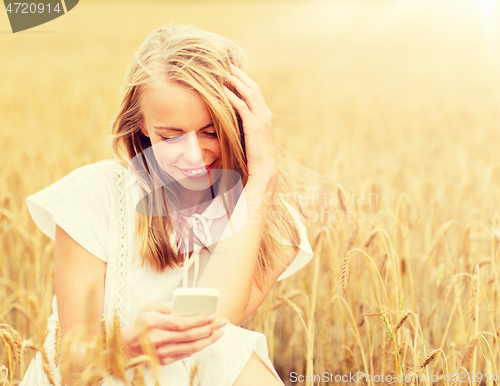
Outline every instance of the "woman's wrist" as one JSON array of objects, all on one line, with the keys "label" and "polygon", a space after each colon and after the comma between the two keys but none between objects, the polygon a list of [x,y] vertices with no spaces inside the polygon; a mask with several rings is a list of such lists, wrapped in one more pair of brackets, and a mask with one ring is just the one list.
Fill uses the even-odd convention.
[{"label": "woman's wrist", "polygon": [[263,189],[265,193],[270,193],[268,192],[274,193],[277,185],[278,179],[278,174],[277,170],[273,168],[268,169],[263,171],[250,174],[247,183]]}]

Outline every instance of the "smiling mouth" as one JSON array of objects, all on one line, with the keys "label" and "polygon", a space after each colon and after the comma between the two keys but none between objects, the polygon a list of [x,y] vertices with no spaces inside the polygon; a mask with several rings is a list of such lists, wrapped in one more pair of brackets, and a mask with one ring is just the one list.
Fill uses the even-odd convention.
[{"label": "smiling mouth", "polygon": [[214,165],[215,161],[210,164],[203,167],[190,169],[177,168],[180,170],[184,173],[195,176],[204,174]]}]

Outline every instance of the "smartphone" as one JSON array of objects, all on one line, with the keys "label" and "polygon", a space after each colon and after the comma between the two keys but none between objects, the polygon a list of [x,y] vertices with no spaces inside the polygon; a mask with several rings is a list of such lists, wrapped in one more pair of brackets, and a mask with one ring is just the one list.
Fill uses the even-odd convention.
[{"label": "smartphone", "polygon": [[187,288],[176,288],[173,293],[172,307],[171,314],[174,316],[188,316],[207,313],[216,313],[217,311],[218,300],[220,296],[219,291],[215,288],[191,287]]}]

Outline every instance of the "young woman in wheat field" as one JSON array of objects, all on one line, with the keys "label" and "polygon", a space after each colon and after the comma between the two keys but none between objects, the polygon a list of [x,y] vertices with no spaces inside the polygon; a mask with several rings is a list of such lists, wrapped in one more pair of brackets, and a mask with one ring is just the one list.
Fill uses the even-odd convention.
[{"label": "young woman in wheat field", "polygon": [[[27,199],[30,214],[42,231],[55,240],[55,293],[44,347],[57,384],[61,384],[61,376],[56,358],[56,329],[64,336],[85,326],[95,335],[99,330],[102,317],[109,324],[117,320],[122,329],[123,348],[130,360],[143,354],[139,333],[144,330],[160,362],[159,384],[176,386],[189,384],[216,385],[283,385],[269,358],[265,335],[238,326],[257,310],[275,283],[301,269],[313,257],[305,229],[294,206],[285,200],[287,177],[275,152],[272,116],[257,85],[244,71],[245,55],[237,45],[224,37],[189,26],[169,25],[155,30],[145,40],[135,55],[126,75],[122,102],[114,121],[110,144],[115,158],[80,167],[58,181]],[[175,317],[170,314],[172,291],[179,286],[214,287],[221,292],[217,314]],[[21,385],[48,385],[40,352],[31,363]],[[87,295],[90,288],[95,312],[86,313]],[[148,384],[154,385],[154,378],[148,378]]]}]

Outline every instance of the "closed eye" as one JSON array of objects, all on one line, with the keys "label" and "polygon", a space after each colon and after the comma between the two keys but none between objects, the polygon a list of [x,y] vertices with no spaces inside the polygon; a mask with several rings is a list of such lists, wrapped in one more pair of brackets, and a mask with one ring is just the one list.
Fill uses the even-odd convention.
[{"label": "closed eye", "polygon": [[[167,138],[167,137],[160,136],[161,140],[167,142],[171,143],[179,141],[181,139],[182,135],[178,135],[178,136],[171,137]],[[218,137],[216,132],[203,132],[203,134],[210,138],[216,138]]]},{"label": "closed eye", "polygon": [[179,141],[181,139],[181,135],[173,137],[170,138],[160,137],[163,141],[171,143]]}]

